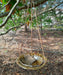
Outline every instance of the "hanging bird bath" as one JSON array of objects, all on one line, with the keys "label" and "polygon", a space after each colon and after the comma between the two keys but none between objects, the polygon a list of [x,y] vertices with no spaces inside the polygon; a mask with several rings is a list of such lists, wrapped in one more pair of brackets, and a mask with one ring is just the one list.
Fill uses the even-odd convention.
[{"label": "hanging bird bath", "polygon": [[19,57],[18,58],[16,61],[18,65],[24,69],[34,70],[41,69],[45,64],[47,59],[43,56],[41,54],[37,55],[37,54],[32,53],[30,54],[23,54]]},{"label": "hanging bird bath", "polygon": [[[41,69],[45,64],[47,60],[44,54],[44,50],[43,50],[43,42],[42,42],[41,34],[40,33],[39,25],[37,21],[38,21],[35,7],[33,10],[31,9],[31,14],[30,15],[31,16],[31,22],[30,22],[30,25],[31,25],[31,40],[30,40],[30,43],[29,40],[28,41],[29,43],[28,43],[28,47],[27,47],[27,43],[25,39],[25,42],[26,42],[26,47],[23,48],[31,48],[31,53],[29,53],[27,52],[20,55],[16,61],[17,64],[19,65],[20,67],[22,67],[23,69],[29,69],[29,70],[38,70],[38,69]],[[36,26],[37,27],[37,31],[39,36],[39,39],[35,41],[35,44],[34,44],[33,35],[32,35],[33,33],[32,33],[32,27],[34,23],[33,23],[33,19],[32,18],[34,13],[36,18],[36,23],[37,25]],[[34,48],[37,48],[37,44],[39,44],[41,47],[40,48],[41,48],[41,54],[39,52],[36,53],[34,52],[34,53],[32,52]],[[27,11],[29,13],[28,9],[29,10],[29,4],[27,5],[28,6]],[[31,2],[33,3],[33,7],[34,7],[34,1]],[[31,4],[31,8],[32,8],[32,4]],[[32,11],[34,11],[35,13],[32,12]],[[29,17],[29,15],[26,16]],[[36,43],[36,42],[39,42],[39,43]],[[22,48],[21,48],[22,51]],[[36,45],[36,47],[35,46]],[[39,43],[40,43],[40,44]],[[24,50],[24,49],[23,49]],[[28,50],[28,49],[27,49]],[[38,49],[39,50],[39,49]],[[26,50],[25,51],[26,51]],[[30,50],[29,50],[30,51]],[[37,50],[36,51],[37,51]],[[23,51],[24,52],[24,51]]]}]

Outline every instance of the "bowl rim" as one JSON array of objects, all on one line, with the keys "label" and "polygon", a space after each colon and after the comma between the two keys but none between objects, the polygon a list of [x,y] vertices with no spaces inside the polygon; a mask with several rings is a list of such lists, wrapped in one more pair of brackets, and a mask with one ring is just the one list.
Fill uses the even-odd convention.
[{"label": "bowl rim", "polygon": [[17,58],[16,61],[17,65],[24,69],[36,70],[41,68],[46,64],[47,60],[48,59],[44,56],[42,56],[43,60],[43,61],[40,65],[34,66],[25,64],[18,60],[20,59],[20,58],[23,54]]}]

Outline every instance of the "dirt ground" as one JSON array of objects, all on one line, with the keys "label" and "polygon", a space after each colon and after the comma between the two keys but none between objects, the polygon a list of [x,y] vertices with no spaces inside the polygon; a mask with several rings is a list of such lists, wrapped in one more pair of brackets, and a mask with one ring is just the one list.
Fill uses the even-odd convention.
[{"label": "dirt ground", "polygon": [[43,31],[42,38],[43,46],[42,44],[44,52],[47,59],[47,62],[45,66],[41,69],[37,71],[25,70],[20,67],[16,64],[16,61],[17,57],[20,55],[21,45],[23,48],[27,48],[26,49],[31,47],[31,43],[32,45],[33,50],[34,49],[40,49],[41,47],[40,43],[39,42],[38,40],[37,42],[37,38],[39,39],[37,31],[33,30],[32,35],[33,33],[32,38],[33,36],[32,40],[32,44],[31,42],[31,33],[30,31],[26,32],[22,31],[23,30],[19,30],[15,33],[11,33],[11,32],[3,36],[0,36],[0,75],[33,75],[31,74],[36,75],[63,75],[63,32],[61,31]]}]

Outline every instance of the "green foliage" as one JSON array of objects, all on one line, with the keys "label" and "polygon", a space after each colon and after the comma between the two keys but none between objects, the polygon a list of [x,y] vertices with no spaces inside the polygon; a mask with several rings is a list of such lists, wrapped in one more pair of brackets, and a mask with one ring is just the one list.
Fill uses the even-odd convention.
[{"label": "green foliage", "polygon": [[49,19],[45,19],[46,22],[50,22],[51,24],[52,20],[50,18]]},{"label": "green foliage", "polygon": [[3,7],[6,3],[7,5],[7,2],[10,0],[2,0],[2,5]]},{"label": "green foliage", "polygon": [[0,18],[0,23],[4,22],[3,21],[3,18]]},{"label": "green foliage", "polygon": [[[12,15],[13,21],[14,19],[15,25],[11,19],[9,19],[5,27],[6,31],[7,30],[12,27],[20,25],[20,23],[25,23],[29,21],[30,23],[30,27],[33,26],[31,27],[36,27],[38,23],[39,26],[41,24],[41,20],[42,20],[42,24],[44,29],[46,28],[50,28],[50,23],[52,23],[51,17],[50,19],[49,16],[54,16],[57,21],[62,23],[63,21],[62,20],[63,16],[61,16],[57,17],[56,15],[56,11],[54,10],[50,12],[46,12],[38,16],[37,15],[37,20],[36,22],[36,18],[33,18],[32,24],[30,19],[31,17],[31,8],[30,8],[26,10],[25,9],[20,11],[16,9],[15,13],[16,14]],[[16,0],[11,0],[10,4],[13,6],[15,4]],[[2,3],[3,5],[8,4],[6,3],[10,0],[2,0],[3,2]],[[21,7],[25,5],[21,0],[19,4],[18,5],[18,6],[22,6]],[[63,28],[62,26],[59,26],[55,25],[52,27],[56,28],[60,29],[58,28]],[[33,8],[33,12],[32,10],[33,14],[34,16],[35,11]],[[35,8],[38,12],[38,8],[40,8],[41,7],[39,7]],[[24,12],[25,10],[25,14],[26,16],[23,17],[24,13],[23,15]],[[28,0],[26,2],[26,6],[28,4]],[[0,19],[0,23],[2,23],[2,19]],[[48,5],[51,7],[52,7],[52,5]],[[54,0],[51,1],[53,2]],[[50,3],[50,0],[49,1]],[[39,10],[40,10],[41,9],[39,9]],[[29,14],[27,14],[27,13],[28,13]]]}]

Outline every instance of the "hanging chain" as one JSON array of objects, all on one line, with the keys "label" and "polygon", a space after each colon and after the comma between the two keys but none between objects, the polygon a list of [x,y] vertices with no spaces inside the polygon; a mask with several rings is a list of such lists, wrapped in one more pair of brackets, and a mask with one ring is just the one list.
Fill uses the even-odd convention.
[{"label": "hanging chain", "polygon": [[[40,32],[38,22],[37,24],[38,32],[40,40],[42,52],[43,52],[43,56],[44,56],[43,43]],[[32,4],[34,8],[34,1],[32,0],[31,3],[31,48],[32,50],[32,16],[33,18],[32,13]],[[36,9],[35,7],[35,11],[36,23],[37,21],[37,16]],[[28,8],[29,10],[29,6],[28,4]],[[32,52],[33,51],[31,51],[31,52]]]},{"label": "hanging chain", "polygon": [[[40,40],[42,52],[43,52],[43,57],[44,55],[43,44],[43,43],[40,32],[38,22],[37,24],[38,32]],[[35,11],[36,23],[37,21],[37,16],[36,9],[35,7]],[[33,8],[34,6],[34,1],[33,3]]]},{"label": "hanging chain", "polygon": [[32,0],[31,2],[31,50],[32,48]]},{"label": "hanging chain", "polygon": [[[44,56],[43,44],[43,43],[40,32],[39,27],[37,22],[38,32],[40,40],[41,46],[41,48]],[[36,15],[36,23],[37,21],[37,13]]]}]

